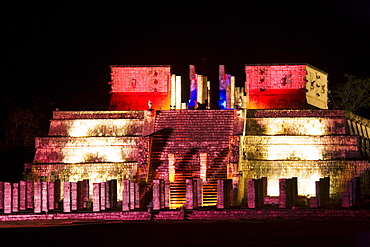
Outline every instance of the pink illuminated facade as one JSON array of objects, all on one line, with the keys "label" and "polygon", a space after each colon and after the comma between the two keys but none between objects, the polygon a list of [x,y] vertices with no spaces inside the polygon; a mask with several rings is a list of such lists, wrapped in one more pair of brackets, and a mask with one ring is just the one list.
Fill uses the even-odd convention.
[{"label": "pink illuminated facade", "polygon": [[111,91],[111,100],[109,108],[111,110],[145,110],[151,107],[159,110],[169,108],[171,100],[171,77],[170,66],[111,66],[111,73],[112,81],[110,82],[112,90]]},{"label": "pink illuminated facade", "polygon": [[327,109],[327,73],[323,72],[308,64],[304,64],[264,65],[245,65],[246,80],[247,108],[250,109],[307,109],[311,105],[323,109]]}]

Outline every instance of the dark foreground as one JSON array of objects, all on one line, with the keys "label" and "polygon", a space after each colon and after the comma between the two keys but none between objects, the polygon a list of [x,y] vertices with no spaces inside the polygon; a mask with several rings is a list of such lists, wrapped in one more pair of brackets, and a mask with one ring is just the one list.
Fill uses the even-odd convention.
[{"label": "dark foreground", "polygon": [[370,219],[350,219],[326,220],[322,219],[318,220],[249,220],[241,221],[173,222],[129,222],[119,223],[81,224],[77,222],[66,222],[56,225],[45,225],[32,221],[27,228],[20,225],[9,228],[0,228],[1,246],[275,246],[370,246]]}]

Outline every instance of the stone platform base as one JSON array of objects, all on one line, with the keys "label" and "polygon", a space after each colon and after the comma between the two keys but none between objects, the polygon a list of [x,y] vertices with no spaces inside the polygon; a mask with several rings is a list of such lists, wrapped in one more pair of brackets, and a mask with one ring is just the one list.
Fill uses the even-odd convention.
[{"label": "stone platform base", "polygon": [[178,221],[185,220],[195,221],[220,220],[226,220],[277,219],[286,219],[313,218],[317,219],[322,218],[331,218],[331,219],[343,217],[362,218],[370,218],[370,210],[334,209],[310,209],[306,210],[298,209],[295,210],[291,209],[269,210],[263,209],[228,209],[226,210],[199,210],[185,211],[172,210],[156,212],[139,211],[123,212],[110,212],[88,213],[73,213],[35,214],[24,214],[0,215],[0,222],[23,221],[66,221],[64,220],[73,221],[104,222],[105,221],[141,221],[162,220],[174,220]]}]

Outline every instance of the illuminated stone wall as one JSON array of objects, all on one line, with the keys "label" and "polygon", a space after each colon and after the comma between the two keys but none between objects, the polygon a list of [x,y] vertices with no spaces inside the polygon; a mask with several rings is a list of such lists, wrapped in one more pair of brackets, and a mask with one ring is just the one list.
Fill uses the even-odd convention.
[{"label": "illuminated stone wall", "polygon": [[[347,123],[346,112],[338,110],[249,110],[242,113],[245,118],[245,136],[240,136],[239,155],[239,171],[243,174],[242,180],[251,178],[255,179],[263,177],[268,177],[268,193],[272,196],[277,196],[279,192],[278,187],[280,178],[298,177],[298,194],[303,195],[315,195],[315,182],[324,177],[330,177],[330,192],[332,197],[339,197],[346,188],[346,182],[352,178],[359,175],[365,170],[370,168],[369,162],[361,149],[363,138],[354,132],[350,133]],[[362,130],[367,128],[357,127]]]},{"label": "illuminated stone wall", "polygon": [[42,176],[49,180],[61,179],[63,181],[72,181],[76,182],[85,179],[90,179],[90,184],[114,179],[118,179],[118,194],[121,198],[121,179],[134,179],[137,171],[138,154],[142,154],[143,141],[141,137],[144,129],[145,121],[145,111],[54,111],[53,118],[50,123],[49,137],[40,137],[36,138],[36,152],[32,168],[32,176],[35,181],[39,181]]},{"label": "illuminated stone wall", "polygon": [[297,64],[291,65],[287,64],[279,65],[258,64],[256,65],[245,65],[246,80],[247,108],[250,109],[302,109],[309,108],[309,104],[322,109],[327,109],[327,73],[317,69],[312,66],[305,64]]},{"label": "illuminated stone wall", "polygon": [[96,162],[119,162],[136,161],[137,159],[139,137],[82,137],[78,138],[68,137],[45,137],[36,139],[36,153],[34,159],[34,163],[73,163]]},{"label": "illuminated stone wall", "polygon": [[112,110],[144,110],[148,109],[148,102],[151,102],[153,109],[170,109],[171,99],[171,77],[170,66],[111,66],[111,75],[112,81],[110,82],[112,90],[111,91],[111,99],[109,109]]},{"label": "illuminated stone wall", "polygon": [[342,192],[346,191],[346,181],[350,181],[353,177],[358,176],[365,170],[369,168],[369,163],[365,160],[330,160],[326,161],[318,160],[291,161],[287,160],[277,160],[273,161],[259,160],[248,160],[240,163],[240,169],[244,171],[243,176],[254,178],[268,177],[268,195],[273,196],[279,196],[279,178],[285,178],[298,177],[299,195],[315,195],[315,181],[317,181],[321,178],[329,176],[330,178],[330,196],[339,198]]}]

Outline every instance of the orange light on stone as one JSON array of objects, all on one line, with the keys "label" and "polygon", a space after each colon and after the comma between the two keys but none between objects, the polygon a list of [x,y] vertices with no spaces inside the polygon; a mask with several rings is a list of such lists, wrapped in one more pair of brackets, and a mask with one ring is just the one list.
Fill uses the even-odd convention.
[{"label": "orange light on stone", "polygon": [[175,180],[175,167],[174,165],[176,161],[175,158],[174,154],[168,154],[168,159],[169,165],[168,163],[169,175],[169,180],[170,182],[174,182]]}]

